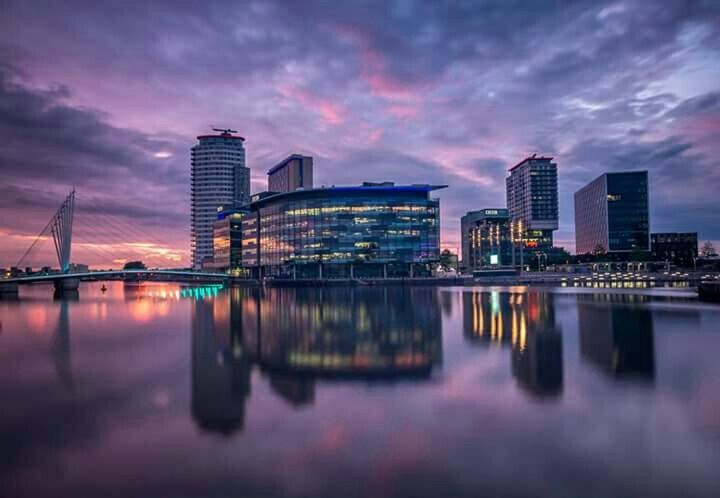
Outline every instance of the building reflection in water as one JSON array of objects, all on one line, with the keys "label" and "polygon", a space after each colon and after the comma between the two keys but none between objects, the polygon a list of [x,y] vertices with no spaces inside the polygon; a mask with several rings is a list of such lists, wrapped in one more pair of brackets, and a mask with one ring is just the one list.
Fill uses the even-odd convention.
[{"label": "building reflection in water", "polygon": [[[245,414],[245,403],[250,394],[251,359],[242,346],[239,330],[240,318],[231,306],[231,300],[224,295],[225,299],[203,299],[195,300],[192,307],[192,415],[198,426],[207,431],[228,435],[243,429]],[[237,294],[238,289],[232,289],[233,296]]]},{"label": "building reflection in water", "polygon": [[463,292],[463,310],[464,334],[467,341],[490,345],[495,344],[511,348],[511,367],[513,375],[522,389],[532,395],[542,397],[553,397],[561,394],[563,386],[563,362],[562,337],[560,329],[555,320],[553,298],[551,294],[539,292],[501,292],[495,291],[483,292]]},{"label": "building reflection in water", "polygon": [[640,296],[632,296],[633,303],[628,302],[628,296],[612,294],[578,295],[578,309],[581,356],[607,374],[618,380],[636,380],[654,383],[655,373],[653,321],[651,310],[634,306]]},{"label": "building reflection in water", "polygon": [[192,312],[192,414],[201,429],[228,434],[243,428],[245,405],[250,395],[250,370],[254,365],[268,378],[271,389],[291,406],[299,409],[314,403],[317,380],[384,382],[429,378],[434,367],[441,363],[441,320],[438,293],[433,289],[347,288],[253,288],[249,289],[229,289],[226,293],[195,300]]}]

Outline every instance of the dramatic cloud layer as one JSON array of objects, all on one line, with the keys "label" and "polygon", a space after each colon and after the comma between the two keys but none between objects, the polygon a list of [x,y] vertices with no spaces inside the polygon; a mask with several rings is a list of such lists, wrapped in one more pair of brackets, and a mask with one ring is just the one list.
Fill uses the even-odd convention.
[{"label": "dramatic cloud layer", "polygon": [[280,2],[71,2],[10,1],[0,6],[0,208],[0,266],[14,264],[73,184],[79,193],[76,259],[105,264],[137,256],[165,265],[187,263],[189,248],[189,146],[212,125],[233,127],[246,137],[254,190],[263,190],[265,169],[290,151],[315,155],[318,184],[350,184],[368,180],[445,183],[451,187],[442,193],[443,245],[457,248],[460,216],[467,210],[504,205],[506,168],[532,152],[555,155],[560,169],[561,228],[557,234],[558,245],[574,248],[572,193],[606,170],[649,169],[651,178],[652,229],[699,231],[701,239],[720,240],[720,216],[713,207],[720,185],[720,4],[714,1],[542,2]]}]

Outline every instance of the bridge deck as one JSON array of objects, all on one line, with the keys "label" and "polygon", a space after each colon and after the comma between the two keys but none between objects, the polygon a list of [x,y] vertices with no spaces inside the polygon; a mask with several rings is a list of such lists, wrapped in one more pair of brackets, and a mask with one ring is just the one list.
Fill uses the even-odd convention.
[{"label": "bridge deck", "polygon": [[96,271],[69,273],[57,273],[19,277],[0,280],[3,283],[15,283],[19,284],[39,282],[48,282],[67,279],[94,280],[110,279],[126,277],[151,278],[157,276],[175,277],[184,280],[210,280],[221,281],[228,280],[231,276],[221,273],[199,272],[176,270],[118,270]]}]

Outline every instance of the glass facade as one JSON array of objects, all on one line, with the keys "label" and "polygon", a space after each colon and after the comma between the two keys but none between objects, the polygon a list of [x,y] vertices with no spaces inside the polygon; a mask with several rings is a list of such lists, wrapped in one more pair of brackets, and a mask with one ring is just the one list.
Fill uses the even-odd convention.
[{"label": "glass facade", "polygon": [[649,237],[648,183],[647,172],[641,172],[615,173],[607,174],[607,187],[609,251],[628,251],[639,250],[646,251],[650,250]]},{"label": "glass facade", "polygon": [[251,212],[244,217],[243,265],[267,268],[270,274],[277,273],[288,265],[370,263],[431,263],[439,260],[439,200],[429,198],[429,192],[441,187],[384,185],[303,190],[260,198],[251,204]]},{"label": "glass facade", "polygon": [[226,269],[239,268],[242,263],[242,212],[233,212],[231,213],[219,213],[219,219],[213,224],[213,266],[217,269]]},{"label": "glass facade", "polygon": [[575,193],[575,217],[576,251],[579,255],[594,252],[615,252],[646,251],[650,249],[649,242],[648,177],[646,171],[635,172],[607,173],[597,178]]}]

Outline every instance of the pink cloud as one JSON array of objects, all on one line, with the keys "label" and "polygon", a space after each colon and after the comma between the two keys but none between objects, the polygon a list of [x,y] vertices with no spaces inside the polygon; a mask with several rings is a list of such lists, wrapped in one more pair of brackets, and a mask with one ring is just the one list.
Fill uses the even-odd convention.
[{"label": "pink cloud", "polygon": [[[355,26],[344,24],[337,24],[332,27],[332,31],[343,41],[358,48],[361,70],[361,77],[368,85],[372,94],[393,101],[404,101],[419,102],[419,96],[414,86],[406,83],[392,76],[387,70],[388,66],[385,56],[380,52],[372,47],[371,35]],[[406,110],[401,117],[405,118],[410,117]]]},{"label": "pink cloud", "polygon": [[370,87],[372,93],[389,100],[415,101],[419,100],[419,96],[411,86],[400,81],[386,73],[387,64],[384,56],[376,50],[368,48],[364,48],[361,52],[360,57],[362,67],[361,72],[362,77]]},{"label": "pink cloud", "polygon": [[384,133],[384,129],[380,128],[379,128],[370,132],[369,136],[368,137],[368,141],[371,143],[377,143],[382,137]]},{"label": "pink cloud", "polygon": [[303,89],[289,85],[276,85],[275,90],[286,99],[296,101],[313,112],[319,113],[322,118],[326,123],[335,125],[344,122],[348,113],[346,108],[342,105]]}]

